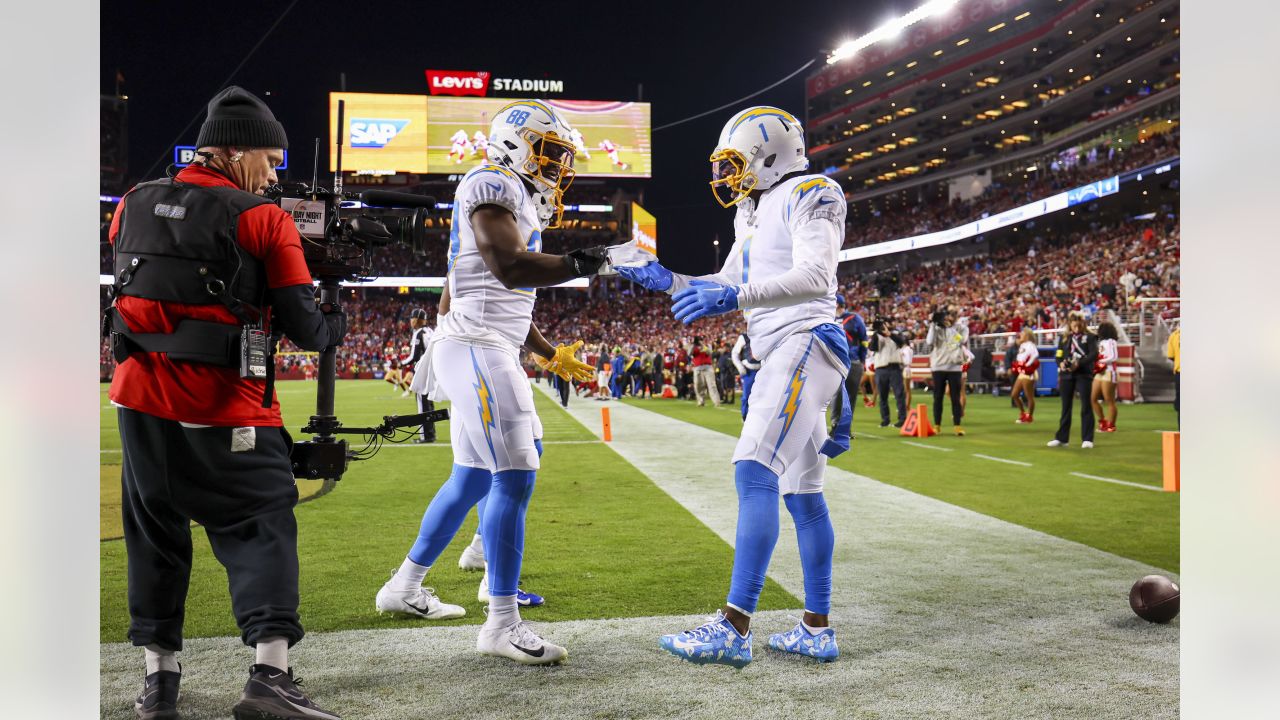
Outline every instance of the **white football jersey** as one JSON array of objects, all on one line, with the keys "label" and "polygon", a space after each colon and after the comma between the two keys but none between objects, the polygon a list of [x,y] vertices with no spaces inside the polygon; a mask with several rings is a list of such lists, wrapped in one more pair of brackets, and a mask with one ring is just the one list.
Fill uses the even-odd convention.
[{"label": "white football jersey", "polygon": [[[763,193],[757,207],[750,198],[739,204],[734,220],[735,242],[721,272],[706,279],[741,286],[739,300],[747,320],[747,331],[754,354],[762,360],[786,335],[834,322],[837,256],[844,237],[846,200],[838,184],[822,175],[803,175],[785,181]],[[826,276],[815,280],[826,285],[826,292],[819,297],[791,305],[776,307],[755,306],[750,286],[763,287],[770,280],[792,269],[798,259],[812,264],[812,270]],[[780,305],[785,301],[770,301],[768,305]]]},{"label": "white football jersey", "polygon": [[484,205],[496,205],[512,212],[529,251],[540,252],[542,247],[541,226],[529,194],[516,174],[503,166],[484,162],[468,172],[459,183],[455,194],[448,257],[448,278],[450,297],[450,311],[439,318],[439,330],[448,336],[479,336],[496,333],[517,349],[525,342],[530,326],[537,291],[533,288],[508,289],[490,272],[478,250],[471,218],[476,209]]}]

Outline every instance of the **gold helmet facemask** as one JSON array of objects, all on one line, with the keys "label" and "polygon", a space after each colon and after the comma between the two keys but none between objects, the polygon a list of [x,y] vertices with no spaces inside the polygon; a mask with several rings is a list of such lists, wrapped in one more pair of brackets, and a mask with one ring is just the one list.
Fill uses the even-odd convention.
[{"label": "gold helmet facemask", "polygon": [[524,128],[518,133],[530,146],[530,155],[523,169],[545,192],[549,192],[554,206],[554,214],[547,229],[559,227],[564,210],[563,201],[564,193],[571,184],[576,174],[573,168],[575,149],[571,141],[561,139],[553,132],[542,134],[530,128]]},{"label": "gold helmet facemask", "polygon": [[713,153],[710,157],[712,179],[710,185],[714,196],[720,205],[727,208],[736,204],[749,195],[757,183],[756,175],[747,171],[747,161],[740,151],[732,148],[724,148]]}]

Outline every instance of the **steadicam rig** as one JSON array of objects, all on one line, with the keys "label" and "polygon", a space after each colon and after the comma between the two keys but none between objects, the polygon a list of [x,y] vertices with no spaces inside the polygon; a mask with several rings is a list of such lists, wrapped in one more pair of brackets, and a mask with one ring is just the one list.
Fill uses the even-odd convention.
[{"label": "steadicam rig", "polygon": [[[305,258],[312,276],[318,281],[320,309],[325,313],[342,312],[339,301],[340,283],[367,280],[374,274],[373,250],[393,242],[410,243],[416,255],[426,254],[426,219],[436,206],[435,198],[413,194],[373,190],[348,198],[342,191],[342,155],[345,103],[339,100],[336,145],[336,165],[332,190],[318,186],[319,139],[316,143],[316,155],[311,186],[299,183],[273,187],[267,194],[292,215],[302,237]],[[301,432],[314,435],[311,439],[296,442],[290,455],[295,477],[340,480],[350,460],[369,459],[385,441],[402,442],[413,436],[411,432],[400,438],[396,431],[449,419],[447,411],[441,410],[405,416],[386,416],[378,427],[345,428],[337,418],[334,409],[337,345],[321,351],[318,364],[317,410]],[[361,450],[350,451],[347,441],[337,436],[348,434],[363,435],[369,439]]]}]

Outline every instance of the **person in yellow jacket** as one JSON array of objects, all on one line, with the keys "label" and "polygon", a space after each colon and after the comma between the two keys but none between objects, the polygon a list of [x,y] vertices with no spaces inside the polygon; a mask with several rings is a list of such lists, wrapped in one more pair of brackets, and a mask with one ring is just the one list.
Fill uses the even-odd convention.
[{"label": "person in yellow jacket", "polygon": [[1175,391],[1174,406],[1175,412],[1178,416],[1179,430],[1180,427],[1180,326],[1169,335],[1165,351],[1165,355],[1173,362],[1174,386]]}]

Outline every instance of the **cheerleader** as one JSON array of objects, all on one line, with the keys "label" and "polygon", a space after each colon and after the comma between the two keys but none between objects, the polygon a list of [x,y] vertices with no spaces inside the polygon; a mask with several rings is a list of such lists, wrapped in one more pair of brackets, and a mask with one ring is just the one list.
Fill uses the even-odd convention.
[{"label": "cheerleader", "polygon": [[[1098,327],[1099,347],[1097,360],[1094,365],[1094,376],[1091,389],[1091,404],[1095,415],[1099,420],[1099,431],[1104,432],[1116,432],[1117,405],[1115,400],[1118,375],[1116,364],[1118,356],[1117,344],[1118,334],[1117,328],[1111,322],[1103,322]],[[1105,401],[1106,413],[1102,413]]]},{"label": "cheerleader", "polygon": [[874,363],[869,353],[864,368],[864,372],[860,384],[860,388],[863,394],[863,402],[865,407],[870,408],[876,408],[878,401],[878,390],[875,383],[874,374]]},{"label": "cheerleader", "polygon": [[1012,393],[1013,399],[1020,412],[1017,424],[1033,423],[1035,403],[1035,390],[1036,376],[1039,365],[1039,351],[1034,339],[1034,332],[1029,328],[1024,328],[1019,335],[1019,343],[1016,356],[1011,368],[1014,378]]}]

